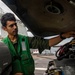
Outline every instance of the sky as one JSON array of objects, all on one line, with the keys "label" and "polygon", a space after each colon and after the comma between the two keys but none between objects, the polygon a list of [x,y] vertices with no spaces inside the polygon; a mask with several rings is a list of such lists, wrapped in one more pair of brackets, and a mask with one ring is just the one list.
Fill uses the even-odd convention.
[{"label": "sky", "polygon": [[[0,9],[1,7],[4,13],[9,12],[13,13],[4,3],[0,0]],[[57,45],[61,44],[60,45],[64,44],[68,42],[72,39],[74,38],[69,38],[71,39],[67,38],[69,39],[64,40]],[[33,34],[29,32],[28,31],[28,35],[34,36],[33,35]],[[51,37],[50,36],[48,37],[47,38],[47,39],[52,38],[55,36]],[[17,18],[18,18],[18,17],[17,16]]]},{"label": "sky", "polygon": [[8,11],[13,13],[4,3],[0,0],[0,8],[2,8],[4,12],[8,12]]},{"label": "sky", "polygon": [[[10,8],[0,0],[0,9],[1,7],[4,13],[9,12],[13,13],[14,14],[12,10],[8,9]],[[18,20],[19,18],[15,15]]]}]

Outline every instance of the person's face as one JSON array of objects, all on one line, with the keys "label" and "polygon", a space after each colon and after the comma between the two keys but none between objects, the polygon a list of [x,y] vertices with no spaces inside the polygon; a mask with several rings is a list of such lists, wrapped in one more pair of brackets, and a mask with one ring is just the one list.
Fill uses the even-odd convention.
[{"label": "person's face", "polygon": [[14,21],[7,21],[6,25],[7,26],[2,28],[9,33],[8,34],[8,35],[12,35],[13,36],[17,35],[18,31],[17,23]]}]

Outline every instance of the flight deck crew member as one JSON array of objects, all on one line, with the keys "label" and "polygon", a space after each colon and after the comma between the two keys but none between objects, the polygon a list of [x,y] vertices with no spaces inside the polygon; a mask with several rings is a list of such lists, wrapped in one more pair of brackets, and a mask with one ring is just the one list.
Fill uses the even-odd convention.
[{"label": "flight deck crew member", "polygon": [[17,25],[15,16],[11,13],[7,13],[3,15],[1,19],[2,27],[8,34],[9,35],[2,40],[8,47],[10,51],[12,58],[12,75],[34,75],[35,65],[34,66],[34,61],[32,57],[30,52],[30,48],[38,48],[40,53],[45,49],[46,49],[56,44],[57,44],[63,40],[63,39],[71,37],[74,37],[75,32],[73,31],[67,32],[63,34],[57,36],[57,37],[47,40],[49,39],[44,39],[40,37],[35,37],[31,38],[23,35],[18,34],[18,25]]}]

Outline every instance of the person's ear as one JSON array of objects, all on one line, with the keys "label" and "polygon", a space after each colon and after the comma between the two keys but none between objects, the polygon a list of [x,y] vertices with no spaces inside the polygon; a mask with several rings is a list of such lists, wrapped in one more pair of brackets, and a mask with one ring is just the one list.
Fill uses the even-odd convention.
[{"label": "person's ear", "polygon": [[2,26],[2,29],[6,31],[6,27],[4,26]]}]

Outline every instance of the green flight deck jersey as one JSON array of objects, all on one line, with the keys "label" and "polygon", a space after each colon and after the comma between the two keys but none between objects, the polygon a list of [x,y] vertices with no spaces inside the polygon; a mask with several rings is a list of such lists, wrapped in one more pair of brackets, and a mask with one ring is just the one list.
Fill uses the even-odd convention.
[{"label": "green flight deck jersey", "polygon": [[[32,38],[29,39],[29,38],[26,37],[28,36],[18,35],[18,39],[16,43],[12,43],[8,37],[7,37],[2,40],[8,47],[10,51],[12,58],[12,74],[19,73],[23,73],[25,75],[34,75],[35,65],[34,66],[34,61],[31,55],[29,47],[34,48],[39,48],[40,49],[43,45],[43,47],[46,46],[46,48],[49,48],[48,44],[48,40],[46,40],[40,41],[43,39],[35,38],[30,39]],[[33,43],[36,42],[36,45]],[[40,47],[39,45],[40,43]]]}]

